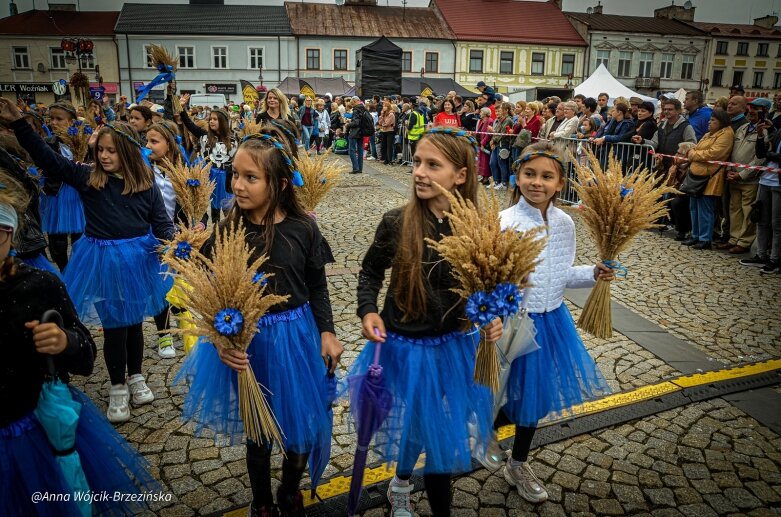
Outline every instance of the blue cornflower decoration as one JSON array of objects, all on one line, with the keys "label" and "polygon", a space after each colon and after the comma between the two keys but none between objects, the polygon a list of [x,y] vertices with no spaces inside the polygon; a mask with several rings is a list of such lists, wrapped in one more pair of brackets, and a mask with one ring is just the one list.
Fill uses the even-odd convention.
[{"label": "blue cornflower decoration", "polygon": [[322,178],[321,180],[321,184],[326,184],[327,181],[326,178]]},{"label": "blue cornflower decoration", "polygon": [[73,126],[72,126],[68,128],[67,133],[68,135],[73,136],[77,136],[78,134],[78,128]]},{"label": "blue cornflower decoration", "polygon": [[252,279],[252,283],[255,284],[260,283],[261,286],[266,286],[268,283],[268,279],[263,272],[259,271],[254,274],[254,275]]},{"label": "blue cornflower decoration", "polygon": [[73,124],[77,127],[81,126],[83,123],[83,121],[78,119],[74,121]]},{"label": "blue cornflower decoration", "polygon": [[200,187],[202,185],[201,184],[200,180],[196,179],[187,179],[186,182],[187,186],[194,188]]},{"label": "blue cornflower decoration", "polygon": [[519,311],[522,294],[518,286],[512,283],[502,283],[497,285],[493,292],[495,302],[494,302],[498,310],[498,314],[505,315],[511,315],[516,313]]},{"label": "blue cornflower decoration", "polygon": [[234,308],[226,308],[218,312],[215,318],[214,327],[220,335],[227,336],[236,336],[243,330],[244,319],[242,313],[238,310]]},{"label": "blue cornflower decoration", "polygon": [[94,119],[97,124],[100,124],[101,120],[101,117],[99,116],[95,116]]},{"label": "blue cornflower decoration", "polygon": [[494,297],[483,291],[474,292],[467,300],[466,307],[466,315],[469,320],[482,326],[493,320],[496,316],[497,312]]},{"label": "blue cornflower decoration", "polygon": [[622,184],[620,191],[620,195],[622,198],[626,198],[625,197],[633,192],[633,189],[629,189],[625,188]]},{"label": "blue cornflower decoration", "polygon": [[93,127],[86,126],[83,131],[84,134],[88,135],[92,135],[94,131],[92,128]]},{"label": "blue cornflower decoration", "polygon": [[192,250],[192,245],[186,241],[182,241],[177,244],[173,254],[178,258],[184,260],[189,260]]}]

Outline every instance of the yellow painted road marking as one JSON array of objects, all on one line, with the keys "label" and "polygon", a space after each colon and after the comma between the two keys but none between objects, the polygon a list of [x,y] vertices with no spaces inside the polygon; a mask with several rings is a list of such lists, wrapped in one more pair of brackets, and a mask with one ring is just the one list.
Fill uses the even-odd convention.
[{"label": "yellow painted road marking", "polygon": [[[589,415],[620,407],[638,403],[689,388],[710,384],[716,382],[751,376],[781,369],[781,359],[773,359],[737,367],[682,376],[632,390],[611,395],[573,407],[566,415],[542,423],[541,427],[552,425],[580,416]],[[352,476],[336,476],[322,483],[317,489],[318,496],[324,500],[348,493]],[[392,478],[395,473],[395,468],[383,464],[377,467],[365,469],[363,487],[369,486]],[[514,425],[508,425],[497,430],[497,439],[501,441],[514,436]],[[222,517],[240,517],[246,515],[246,507],[224,513]],[[321,502],[316,498],[310,498],[310,490],[305,490],[304,495],[304,506],[311,506]],[[415,468],[422,468],[425,463],[425,458],[423,454]]]}]

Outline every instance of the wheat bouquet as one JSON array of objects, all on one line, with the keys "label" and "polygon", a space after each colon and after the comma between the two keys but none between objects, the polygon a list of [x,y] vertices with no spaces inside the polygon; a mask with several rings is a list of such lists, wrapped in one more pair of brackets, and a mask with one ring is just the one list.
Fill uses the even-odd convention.
[{"label": "wheat bouquet", "polygon": [[[242,223],[215,230],[215,242],[211,259],[193,248],[188,257],[181,257],[175,253],[165,258],[165,262],[172,267],[185,282],[186,287],[181,294],[186,307],[192,314],[194,327],[185,329],[171,329],[170,332],[194,336],[201,336],[216,346],[246,351],[257,331],[257,323],[270,307],[286,301],[289,297],[265,293],[269,274],[264,276],[257,273],[268,258],[264,255],[252,261],[251,248],[245,242],[246,232]],[[265,442],[282,444],[282,432],[263,393],[264,389],[258,382],[250,366],[238,374],[239,412],[243,421],[247,437],[257,443]]]},{"label": "wheat bouquet", "polygon": [[[600,259],[604,264],[615,271],[618,278],[626,277],[626,270],[618,261],[619,254],[626,249],[640,231],[659,226],[656,222],[666,214],[666,201],[662,200],[664,194],[677,192],[673,187],[659,186],[654,174],[646,169],[637,169],[627,176],[623,175],[622,162],[613,156],[609,158],[607,170],[603,169],[598,158],[588,149],[586,153],[587,164],[576,164],[577,181],[572,184],[581,201],[581,216],[596,245]],[[612,319],[610,301],[610,281],[600,279],[592,290],[578,321],[578,326],[597,337],[608,338],[612,336]]]},{"label": "wheat bouquet", "polygon": [[329,150],[313,158],[304,153],[294,160],[295,167],[299,170],[303,179],[303,185],[295,188],[296,194],[304,207],[311,215],[315,216],[315,209],[318,204],[337,183],[340,176],[346,169],[338,162],[327,160],[331,151]]},{"label": "wheat bouquet", "polygon": [[94,128],[89,124],[77,119],[66,129],[54,131],[60,139],[73,153],[73,160],[77,162],[83,162],[86,158],[89,149],[88,142],[94,132]]},{"label": "wheat bouquet", "polygon": [[[546,239],[541,237],[542,227],[532,229],[524,232],[502,231],[499,216],[499,201],[492,189],[489,194],[480,189],[479,196],[480,211],[471,200],[465,200],[458,192],[454,194],[436,184],[437,189],[450,200],[450,210],[447,214],[453,234],[438,241],[426,238],[428,245],[442,256],[450,265],[459,286],[452,290],[466,300],[466,316],[472,323],[481,327],[491,322],[494,318],[515,314],[520,307],[522,289],[526,288],[526,279],[538,262],[538,257],[546,243]],[[488,387],[495,393],[498,388],[499,363],[495,344],[487,342],[482,335],[476,358],[474,380]]]}]

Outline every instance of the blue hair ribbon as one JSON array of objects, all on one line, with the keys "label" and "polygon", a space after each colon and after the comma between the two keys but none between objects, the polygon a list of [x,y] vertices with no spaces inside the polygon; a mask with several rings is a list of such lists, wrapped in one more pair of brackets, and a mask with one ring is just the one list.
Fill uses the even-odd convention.
[{"label": "blue hair ribbon", "polygon": [[151,81],[138,90],[137,93],[136,103],[140,103],[154,87],[175,80],[175,75],[173,71],[173,67],[169,65],[158,64],[158,69],[160,73]]},{"label": "blue hair ribbon", "polygon": [[628,273],[628,269],[620,264],[619,260],[604,260],[602,263],[610,269],[614,271],[617,278],[621,278],[623,279],[627,277]]},{"label": "blue hair ribbon", "polygon": [[284,145],[273,136],[263,133],[255,133],[242,137],[241,144],[251,139],[256,139],[270,143],[271,145],[281,153],[284,162],[291,174],[292,179],[291,179],[293,186],[301,187],[304,185],[304,181],[300,171],[296,168],[294,163],[287,152]]},{"label": "blue hair ribbon", "polygon": [[424,132],[426,133],[433,134],[446,134],[451,135],[455,137],[459,137],[464,138],[471,144],[474,149],[476,153],[479,153],[479,146],[475,138],[468,133],[467,131],[463,130],[446,127],[435,127],[430,129]]},{"label": "blue hair ribbon", "polygon": [[513,165],[513,170],[519,169],[521,164],[529,161],[535,158],[540,157],[544,157],[549,158],[557,162],[561,166],[562,174],[566,172],[567,168],[563,160],[558,154],[543,150],[538,151],[527,152],[518,159]]},{"label": "blue hair ribbon", "polygon": [[184,162],[188,167],[191,166],[190,161],[185,148],[182,141],[182,137],[179,135],[175,135],[175,139]]}]

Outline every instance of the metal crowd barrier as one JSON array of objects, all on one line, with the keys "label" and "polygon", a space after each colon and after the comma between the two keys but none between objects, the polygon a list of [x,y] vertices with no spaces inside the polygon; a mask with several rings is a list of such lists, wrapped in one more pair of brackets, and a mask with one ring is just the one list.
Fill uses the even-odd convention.
[{"label": "metal crowd barrier", "polygon": [[[554,143],[568,150],[572,158],[581,164],[586,164],[586,150],[591,149],[600,161],[603,167],[607,166],[609,154],[612,154],[623,163],[623,170],[625,175],[630,174],[634,171],[643,168],[652,169],[654,165],[653,147],[649,145],[620,142],[621,143],[605,143],[600,146],[584,139],[570,138],[555,138]],[[577,204],[579,199],[572,185],[576,178],[574,164],[569,164],[567,172],[567,180],[564,190],[560,193],[559,201],[570,204]]]}]

